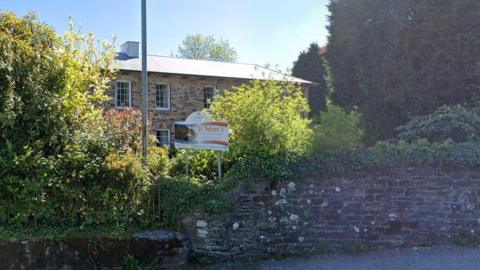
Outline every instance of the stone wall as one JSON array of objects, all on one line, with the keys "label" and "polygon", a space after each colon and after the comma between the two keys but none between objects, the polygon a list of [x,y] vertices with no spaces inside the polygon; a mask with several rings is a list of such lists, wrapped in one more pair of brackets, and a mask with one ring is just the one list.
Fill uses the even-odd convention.
[{"label": "stone wall", "polygon": [[458,238],[472,237],[480,233],[480,170],[448,170],[436,168],[404,168],[378,172],[358,173],[345,177],[340,177],[323,180],[316,177],[308,177],[280,183],[272,188],[267,181],[257,181],[248,188],[244,187],[229,195],[235,209],[227,214],[208,216],[197,213],[184,221],[191,235],[195,252],[227,260],[234,259],[261,259],[279,255],[298,254],[309,254],[355,247],[367,247],[371,249],[451,243]]},{"label": "stone wall", "polygon": [[110,239],[69,238],[64,240],[0,240],[0,269],[116,269],[123,269],[124,260],[127,255],[132,256],[143,265],[147,266],[156,267],[151,269],[180,269],[187,264],[190,250],[190,243],[188,238],[182,234],[162,231],[135,234],[132,238]]}]

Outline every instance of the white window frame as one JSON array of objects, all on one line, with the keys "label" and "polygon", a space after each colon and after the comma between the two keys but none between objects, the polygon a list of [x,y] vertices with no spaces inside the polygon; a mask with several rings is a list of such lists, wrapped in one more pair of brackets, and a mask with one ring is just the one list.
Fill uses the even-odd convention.
[{"label": "white window frame", "polygon": [[[170,111],[171,109],[171,88],[169,83],[165,83],[161,82],[159,83],[155,83],[155,109],[158,111]],[[157,104],[157,86],[160,85],[166,85],[167,87],[167,102],[168,106],[166,107],[158,107]]]},{"label": "white window frame", "polygon": [[217,94],[217,87],[214,85],[204,85],[202,89],[203,99],[202,97],[203,102],[203,105],[204,109],[208,109],[210,107],[205,105],[207,105],[205,98],[205,88],[213,88],[213,96],[212,100],[209,101],[212,102],[214,101]]},{"label": "white window frame", "polygon": [[[132,107],[131,100],[132,96],[131,98],[132,90],[131,85],[131,81],[127,80],[116,80],[115,83],[115,96],[114,98],[115,108],[119,109],[123,109]],[[121,83],[128,83],[129,95],[129,106],[117,106],[118,87],[118,85],[119,81]]]},{"label": "white window frame", "polygon": [[[171,133],[170,129],[157,129],[155,135],[155,139],[156,137],[157,143],[161,146],[170,146],[171,142]],[[168,137],[168,143],[166,145],[162,145],[160,141],[158,139],[158,132],[161,131],[167,131]]]}]

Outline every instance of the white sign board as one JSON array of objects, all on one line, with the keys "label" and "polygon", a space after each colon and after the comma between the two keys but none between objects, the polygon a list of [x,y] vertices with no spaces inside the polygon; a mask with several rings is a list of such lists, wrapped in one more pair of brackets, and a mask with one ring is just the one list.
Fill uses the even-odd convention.
[{"label": "white sign board", "polygon": [[229,131],[227,122],[221,122],[212,120],[205,112],[195,112],[188,116],[185,122],[175,122],[175,147],[181,149],[201,149],[206,150],[229,151],[229,144],[228,137]]}]

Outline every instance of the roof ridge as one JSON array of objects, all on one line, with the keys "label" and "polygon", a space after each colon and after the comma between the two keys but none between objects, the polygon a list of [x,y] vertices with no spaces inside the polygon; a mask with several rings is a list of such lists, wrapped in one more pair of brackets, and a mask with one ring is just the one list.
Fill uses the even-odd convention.
[{"label": "roof ridge", "polygon": [[[191,61],[197,61],[213,63],[229,64],[244,65],[254,65],[259,66],[256,64],[250,63],[236,62],[232,62],[218,61],[203,59],[194,59],[178,57],[174,57],[170,56],[153,54],[149,54],[146,56],[163,57],[161,58],[177,59]],[[141,58],[141,56],[137,57],[140,58]]]},{"label": "roof ridge", "polygon": [[[302,83],[312,83],[312,82],[275,70],[256,64],[238,63],[224,62],[207,60],[189,59],[169,56],[153,55],[147,55],[151,60],[148,61],[149,71],[154,72],[177,74],[186,74],[202,76],[207,76],[244,79],[276,80],[283,81],[292,81]],[[136,58],[118,57],[116,60],[120,63],[119,69],[124,70],[141,71],[141,57]]]}]

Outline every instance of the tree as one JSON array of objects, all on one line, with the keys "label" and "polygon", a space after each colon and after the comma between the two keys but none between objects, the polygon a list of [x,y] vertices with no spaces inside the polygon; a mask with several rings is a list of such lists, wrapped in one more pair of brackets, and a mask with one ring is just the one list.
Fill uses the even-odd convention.
[{"label": "tree", "polygon": [[216,37],[212,35],[204,36],[200,34],[196,34],[194,35],[189,35],[183,40],[182,45],[179,46],[176,56],[181,58],[206,60],[226,62],[235,62],[237,59],[237,53],[235,49],[230,45],[229,41],[222,38],[217,39]]},{"label": "tree", "polygon": [[129,149],[120,153],[112,144],[103,128],[103,108],[107,97],[104,93],[115,75],[114,60],[116,54],[113,45],[108,42],[96,40],[93,34],[85,35],[73,31],[72,23],[63,36],[56,34],[54,29],[38,21],[32,13],[19,19],[12,13],[0,12],[0,199],[0,221],[24,224],[34,221],[39,224],[71,224],[75,225],[114,224],[131,221],[137,214],[146,188],[150,180],[147,170],[142,166],[140,156]]},{"label": "tree", "polygon": [[396,126],[402,125],[414,116],[428,114],[443,105],[450,105],[474,102],[478,99],[480,80],[480,68],[475,57],[480,54],[480,34],[474,30],[480,28],[480,22],[477,15],[480,10],[480,2],[459,0],[448,1],[392,0],[339,0],[331,2],[329,6],[331,13],[329,29],[330,35],[326,58],[329,64],[334,86],[332,101],[345,108],[350,109],[357,107],[364,117],[367,136],[370,141],[392,137]]},{"label": "tree", "polygon": [[313,148],[315,153],[335,153],[348,150],[352,150],[356,148],[361,144],[361,140],[363,137],[363,131],[361,127],[361,115],[355,111],[347,112],[337,105],[330,104],[325,112],[324,112],[319,115],[318,124],[314,126],[313,130],[314,132],[314,137]]},{"label": "tree", "polygon": [[299,155],[307,154],[310,146],[312,132],[309,126],[311,121],[302,116],[309,111],[307,100],[303,97],[301,88],[292,84],[272,81],[254,81],[235,88],[231,91],[226,91],[223,96],[219,96],[211,105],[211,112],[214,118],[226,120],[233,131],[231,138],[231,152],[235,157],[248,156],[254,156],[264,154],[293,153]]},{"label": "tree", "polygon": [[0,146],[7,141],[13,145],[17,151],[22,151],[27,147],[46,156],[62,153],[66,145],[85,129],[96,126],[103,111],[103,103],[107,97],[104,93],[116,72],[112,69],[115,53],[112,45],[102,41],[98,47],[93,34],[87,36],[74,32],[72,24],[63,36],[58,36],[53,29],[37,21],[35,15],[31,14],[19,19],[12,13],[0,13]]},{"label": "tree", "polygon": [[326,72],[323,59],[321,52],[321,48],[316,43],[312,43],[307,51],[302,51],[299,56],[297,61],[294,64],[292,71],[293,76],[314,82],[319,84],[309,88],[309,94],[308,99],[311,110],[311,114],[314,116],[326,108],[326,97],[328,93],[326,82],[325,80]]}]

